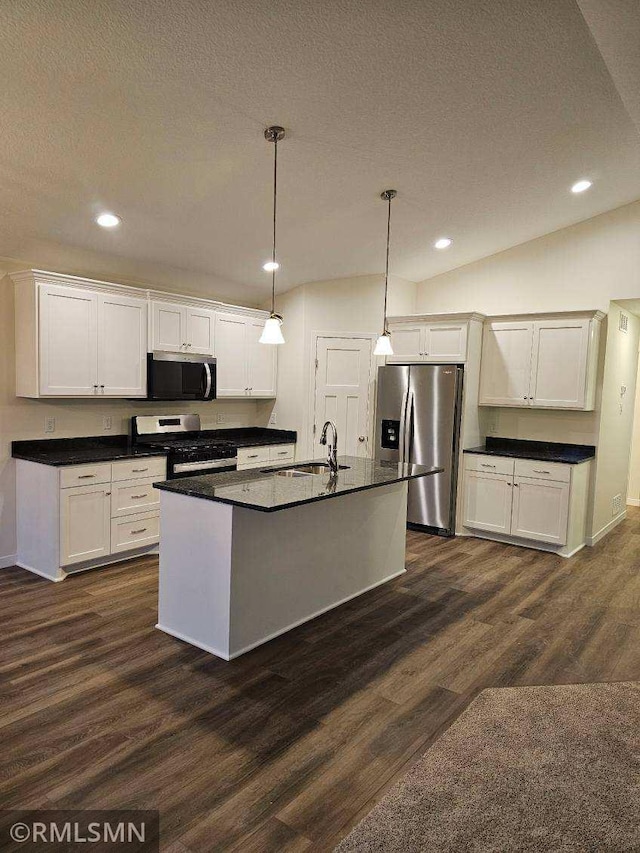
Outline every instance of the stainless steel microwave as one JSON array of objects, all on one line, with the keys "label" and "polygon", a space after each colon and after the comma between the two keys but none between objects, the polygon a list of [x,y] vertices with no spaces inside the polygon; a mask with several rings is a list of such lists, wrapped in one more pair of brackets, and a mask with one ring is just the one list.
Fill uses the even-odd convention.
[{"label": "stainless steel microwave", "polygon": [[147,355],[147,399],[173,401],[184,400],[216,400],[216,359],[199,355],[155,351]]}]

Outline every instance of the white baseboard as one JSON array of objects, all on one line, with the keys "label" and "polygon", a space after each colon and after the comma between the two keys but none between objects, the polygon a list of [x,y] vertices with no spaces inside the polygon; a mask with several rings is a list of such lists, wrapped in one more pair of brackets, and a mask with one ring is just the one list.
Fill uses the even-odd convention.
[{"label": "white baseboard", "polygon": [[592,546],[598,542],[626,518],[626,509],[625,509],[597,532],[590,537],[587,537],[587,545]]},{"label": "white baseboard", "polygon": [[11,567],[16,565],[17,555],[15,554],[0,557],[0,569]]},{"label": "white baseboard", "polygon": [[630,498],[628,497],[626,501],[627,506],[632,506],[636,507],[640,506],[640,498]]}]

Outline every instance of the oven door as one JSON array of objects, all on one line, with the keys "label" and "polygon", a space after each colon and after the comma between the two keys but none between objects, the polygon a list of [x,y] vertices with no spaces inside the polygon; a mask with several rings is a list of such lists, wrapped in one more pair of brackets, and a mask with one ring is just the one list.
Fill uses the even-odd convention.
[{"label": "oven door", "polygon": [[205,474],[229,472],[237,470],[237,457],[216,460],[206,460],[181,462],[177,461],[169,465],[169,479],[196,476]]},{"label": "oven door", "polygon": [[148,354],[147,367],[148,392],[147,397],[154,400],[216,400],[216,359],[199,356],[175,353],[154,352]]}]

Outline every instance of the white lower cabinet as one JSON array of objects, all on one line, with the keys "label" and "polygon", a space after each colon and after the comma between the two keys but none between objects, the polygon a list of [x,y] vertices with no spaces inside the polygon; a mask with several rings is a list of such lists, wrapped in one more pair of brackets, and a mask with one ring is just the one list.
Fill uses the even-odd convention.
[{"label": "white lower cabinet", "polygon": [[61,489],[60,504],[60,565],[64,566],[93,560],[110,554],[110,484],[98,485],[80,486]]},{"label": "white lower cabinet", "polygon": [[[117,554],[157,543],[159,539],[159,493],[152,484],[166,478],[166,460],[162,457],[146,457],[140,459],[60,468],[60,567],[89,562],[113,554]],[[96,484],[78,485],[93,479]]]},{"label": "white lower cabinet", "polygon": [[575,465],[537,462],[490,455],[466,454],[465,459],[463,510],[463,525],[472,532],[497,538],[502,541],[530,540],[531,544],[538,543],[541,547],[556,546],[557,552],[563,556],[569,556],[583,546],[586,540],[586,515],[590,462]]}]

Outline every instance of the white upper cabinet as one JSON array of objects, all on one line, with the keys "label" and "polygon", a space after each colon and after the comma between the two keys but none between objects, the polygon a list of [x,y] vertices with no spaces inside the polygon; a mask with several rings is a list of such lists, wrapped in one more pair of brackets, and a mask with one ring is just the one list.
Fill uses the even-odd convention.
[{"label": "white upper cabinet", "polygon": [[146,344],[147,310],[146,300],[58,285],[42,285],[39,294],[39,339],[40,371],[39,395],[76,397],[87,396],[146,397]]},{"label": "white upper cabinet", "polygon": [[98,389],[98,295],[92,292],[58,285],[43,285],[39,294],[39,335],[40,375],[39,394],[50,396],[95,396]]},{"label": "white upper cabinet", "polygon": [[103,396],[122,397],[146,397],[147,312],[146,300],[117,295],[99,293],[98,298],[98,369],[99,391]]},{"label": "white upper cabinet", "polygon": [[386,358],[387,363],[461,363],[466,361],[469,324],[472,320],[481,321],[480,315],[465,314],[463,315],[426,315],[419,317],[389,318],[393,355]]},{"label": "white upper cabinet", "polygon": [[277,346],[260,344],[259,339],[264,326],[264,319],[226,313],[217,313],[216,323],[217,397],[241,397],[248,396],[268,398],[276,397],[277,355]]},{"label": "white upper cabinet", "polygon": [[485,406],[528,405],[531,365],[531,355],[533,335],[533,324],[528,322],[497,322],[485,324],[483,337],[481,378],[480,383],[480,403]]},{"label": "white upper cabinet", "polygon": [[153,351],[180,352],[208,355],[214,355],[214,340],[215,312],[210,309],[154,300],[152,304],[152,334],[151,347]]},{"label": "white upper cabinet", "polygon": [[479,404],[490,406],[521,406],[545,408],[591,410],[595,402],[595,385],[599,337],[602,315],[598,311],[580,315],[572,313],[550,317],[487,321],[484,326]]}]

